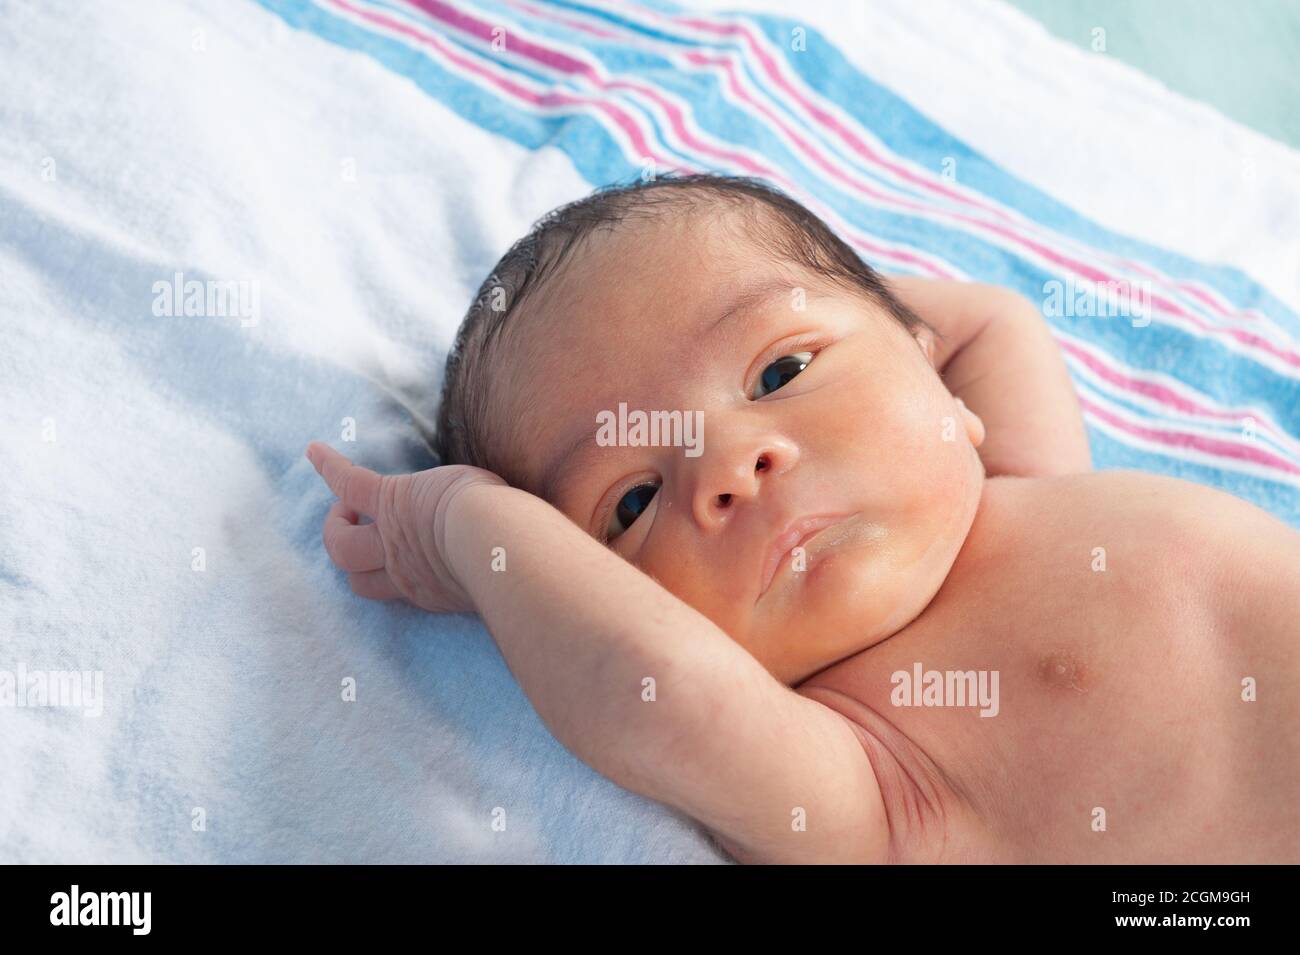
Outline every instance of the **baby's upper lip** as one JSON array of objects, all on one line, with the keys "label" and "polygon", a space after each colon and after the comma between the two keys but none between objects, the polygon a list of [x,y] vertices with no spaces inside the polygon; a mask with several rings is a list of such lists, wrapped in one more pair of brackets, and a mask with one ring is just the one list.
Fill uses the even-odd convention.
[{"label": "baby's upper lip", "polygon": [[852,515],[846,513],[811,515],[796,518],[783,525],[778,525],[780,529],[771,540],[765,552],[764,560],[761,569],[759,598],[765,594],[783,560],[792,549],[805,543],[810,538],[826,528],[841,522]]}]

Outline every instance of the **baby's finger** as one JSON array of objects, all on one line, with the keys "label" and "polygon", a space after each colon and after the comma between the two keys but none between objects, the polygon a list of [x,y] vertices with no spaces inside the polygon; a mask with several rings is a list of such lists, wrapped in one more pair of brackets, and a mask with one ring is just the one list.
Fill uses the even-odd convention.
[{"label": "baby's finger", "polygon": [[355,523],[355,514],[340,501],[332,506],[324,522],[323,537],[325,549],[335,564],[345,571],[358,572],[379,570],[385,566],[385,555],[381,534],[375,524],[359,525]]},{"label": "baby's finger", "polygon": [[333,492],[346,506],[367,516],[376,517],[379,506],[381,477],[373,471],[353,464],[345,457],[327,445],[313,441],[307,448],[307,457]]},{"label": "baby's finger", "polygon": [[349,574],[349,582],[354,593],[364,598],[383,601],[400,599],[401,595],[385,570],[375,570],[366,572]]}]

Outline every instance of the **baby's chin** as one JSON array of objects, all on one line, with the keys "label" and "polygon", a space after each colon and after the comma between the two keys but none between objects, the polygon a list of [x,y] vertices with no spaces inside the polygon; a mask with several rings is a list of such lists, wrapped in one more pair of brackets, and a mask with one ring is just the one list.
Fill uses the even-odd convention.
[{"label": "baby's chin", "polygon": [[874,544],[856,544],[827,552],[779,594],[769,607],[763,625],[769,636],[756,656],[774,676],[791,686],[817,672],[863,651],[894,635],[923,613],[943,583],[952,564],[948,548],[938,541],[913,553],[911,548],[892,547],[886,535]]},{"label": "baby's chin", "polygon": [[751,652],[781,681],[793,686],[825,668],[877,644],[902,630],[925,611],[945,582],[972,527],[984,485],[984,471],[972,449],[975,466],[957,477],[936,506],[897,527],[871,523],[865,519],[811,561],[806,571],[771,590],[759,624],[767,636]]}]

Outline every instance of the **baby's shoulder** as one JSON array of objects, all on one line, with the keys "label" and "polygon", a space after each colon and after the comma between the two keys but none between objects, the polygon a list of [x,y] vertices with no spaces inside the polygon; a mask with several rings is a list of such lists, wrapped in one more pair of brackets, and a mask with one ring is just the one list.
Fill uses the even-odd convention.
[{"label": "baby's shoulder", "polygon": [[1247,502],[1219,490],[1172,477],[1127,470],[1109,470],[1082,474],[1029,478],[991,478],[987,483],[991,509],[1010,522],[1014,514],[1021,525],[1050,534],[1086,534],[1094,532],[1124,532],[1133,545],[1165,546],[1187,534],[1200,539],[1207,531],[1242,518],[1269,517]]},{"label": "baby's shoulder", "polygon": [[1269,594],[1277,589],[1278,568],[1300,564],[1300,533],[1259,507],[1224,491],[1176,478],[1127,470],[1104,470],[1058,477],[988,479],[993,525],[1016,538],[1013,547],[1042,568],[1052,567],[1066,553],[1075,561],[1084,547],[1093,569],[1119,570],[1149,596],[1157,592],[1195,604],[1207,599],[1220,601],[1230,595]]},{"label": "baby's shoulder", "polygon": [[989,480],[990,506],[996,525],[1013,528],[1023,550],[1046,562],[1067,551],[1076,557],[1083,547],[1095,569],[1120,567],[1138,574],[1150,595],[1152,587],[1174,592],[1190,586],[1202,597],[1239,589],[1258,566],[1275,566],[1282,555],[1300,556],[1300,534],[1255,505],[1222,491],[1180,479],[1135,471],[1115,470],[1044,478],[994,478]]}]

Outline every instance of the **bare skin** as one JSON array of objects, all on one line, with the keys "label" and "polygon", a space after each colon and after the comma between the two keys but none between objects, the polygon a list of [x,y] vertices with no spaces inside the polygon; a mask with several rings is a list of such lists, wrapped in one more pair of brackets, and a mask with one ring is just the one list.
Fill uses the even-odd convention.
[{"label": "bare skin", "polygon": [[[496,424],[524,486],[467,466],[383,478],[316,444],[308,456],[340,499],[325,523],[326,548],[362,596],[406,600],[433,612],[477,610],[542,719],[571,752],[618,783],[693,815],[740,861],[1004,861],[1089,862],[1300,861],[1300,537],[1253,505],[1190,483],[1135,473],[1090,474],[1084,431],[1062,361],[1032,305],[987,288],[898,280],[893,288],[942,334],[912,336],[881,309],[761,256],[721,217],[708,223],[666,219],[605,237],[575,264],[506,344],[529,360],[506,365]],[[595,447],[594,414],[624,402],[631,408],[701,410],[706,424],[704,454],[690,458],[674,447]],[[892,675],[920,664],[927,670],[998,672],[999,712],[986,719],[971,707],[894,705]],[[786,558],[763,590],[771,544],[793,517],[831,514],[839,523],[807,543],[805,568]],[[732,322],[716,323],[734,294],[774,275],[807,292],[804,307],[782,290]],[[796,352],[813,357],[776,389],[754,392],[766,366]],[[654,492],[626,527],[611,506],[646,481]],[[576,442],[586,457],[559,478],[550,465]],[[1258,698],[1242,699],[1248,677]]]},{"label": "bare skin", "polygon": [[[1129,471],[1044,479],[992,478],[986,485],[979,515],[940,593],[921,615],[891,638],[814,676],[797,689],[852,720],[877,771],[891,824],[891,858],[909,862],[947,861],[1096,863],[1296,862],[1300,853],[1300,591],[1284,572],[1300,558],[1300,536],[1251,506],[1218,491]],[[988,719],[971,709],[892,706],[890,675],[917,662],[929,668],[1000,671],[1000,711]],[[1250,676],[1258,683],[1259,700],[1243,702],[1241,681]],[[1094,570],[1096,547],[1105,547],[1105,571]],[[1105,831],[1093,829],[1097,808],[1105,810]]]}]

